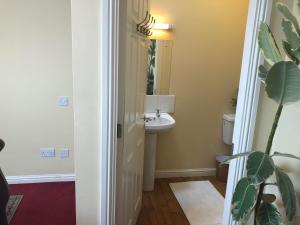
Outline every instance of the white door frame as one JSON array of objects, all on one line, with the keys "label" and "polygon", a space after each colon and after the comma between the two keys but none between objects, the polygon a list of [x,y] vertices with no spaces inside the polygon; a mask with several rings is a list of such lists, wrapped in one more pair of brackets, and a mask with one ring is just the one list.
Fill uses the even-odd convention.
[{"label": "white door frame", "polygon": [[102,27],[101,30],[101,62],[102,76],[100,77],[101,87],[100,93],[102,105],[102,110],[100,113],[100,124],[103,124],[100,128],[101,140],[102,141],[101,146],[103,150],[101,154],[102,163],[101,168],[101,200],[100,204],[101,212],[101,216],[100,225],[115,225],[116,192],[117,166],[116,168],[117,154],[117,132],[118,110],[118,93],[119,43],[119,0],[101,0],[101,19],[100,17]]},{"label": "white door frame", "polygon": [[[257,38],[259,24],[263,21],[269,23],[272,9],[273,0],[249,0],[248,19],[246,28],[244,48],[238,97],[238,100],[233,140],[234,146],[233,154],[236,154],[251,151],[252,149],[256,118],[260,92],[261,83],[258,79],[257,73],[258,67],[263,61],[259,49]],[[227,187],[223,220],[223,225],[234,225],[239,224],[233,220],[231,213],[231,203],[232,197],[235,187],[238,182],[245,174],[245,158],[240,158],[231,161],[229,171]]]},{"label": "white door frame", "polygon": [[[116,165],[117,155],[117,129],[118,107],[118,65],[119,48],[118,44],[119,32],[119,21],[120,16],[119,9],[119,0],[100,0],[102,6],[101,25],[102,23],[101,42],[101,62],[99,62],[102,66],[101,76],[99,79],[101,83],[101,90],[98,91],[101,96],[103,111],[100,113],[102,149],[101,181],[101,225],[119,225],[115,223],[116,189],[117,169]],[[251,150],[253,139],[260,88],[260,84],[257,79],[257,67],[262,61],[258,48],[257,37],[257,29],[260,21],[269,22],[271,12],[272,0],[249,0],[249,4],[248,19],[245,38],[244,51],[242,66],[235,127],[234,138],[234,154],[245,152]],[[238,224],[232,220],[230,211],[231,207],[231,200],[234,188],[240,178],[244,175],[245,159],[231,161],[226,195],[223,225],[233,225]]]}]

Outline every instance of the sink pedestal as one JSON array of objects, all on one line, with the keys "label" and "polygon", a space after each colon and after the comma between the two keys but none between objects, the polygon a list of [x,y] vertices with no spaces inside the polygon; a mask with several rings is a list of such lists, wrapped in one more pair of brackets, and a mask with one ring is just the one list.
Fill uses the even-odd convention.
[{"label": "sink pedestal", "polygon": [[144,163],[144,168],[143,185],[144,191],[153,191],[154,189],[155,174],[156,158],[157,138],[157,133],[146,133],[145,144]]},{"label": "sink pedestal", "polygon": [[175,120],[167,113],[160,113],[159,117],[156,113],[145,113],[145,128],[146,134],[145,143],[144,164],[143,185],[144,191],[151,191],[154,189],[155,171],[156,161],[157,135],[161,132],[165,132],[169,130],[175,126]]}]

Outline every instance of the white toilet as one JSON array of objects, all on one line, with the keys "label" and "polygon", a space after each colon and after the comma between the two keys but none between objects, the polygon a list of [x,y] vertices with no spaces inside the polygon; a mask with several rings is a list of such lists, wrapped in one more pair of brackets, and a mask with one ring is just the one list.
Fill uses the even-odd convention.
[{"label": "white toilet", "polygon": [[235,118],[235,114],[224,114],[223,117],[223,140],[225,144],[229,145],[233,145],[233,133]]},{"label": "white toilet", "polygon": [[[235,114],[224,114],[223,117],[223,142],[228,145],[233,146],[233,134],[235,118]],[[229,157],[225,155],[218,155],[216,156],[217,168],[217,178],[221,180],[222,181],[226,181],[227,179],[228,169],[228,165],[223,166],[219,167],[220,163],[227,159]]]}]

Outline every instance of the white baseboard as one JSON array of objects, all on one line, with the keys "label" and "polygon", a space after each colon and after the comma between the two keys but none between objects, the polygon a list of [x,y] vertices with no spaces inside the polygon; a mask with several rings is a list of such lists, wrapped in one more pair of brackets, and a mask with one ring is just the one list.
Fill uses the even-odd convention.
[{"label": "white baseboard", "polygon": [[187,169],[169,170],[157,170],[155,173],[155,177],[158,178],[164,178],[181,177],[189,177],[208,176],[215,176],[216,172],[216,169],[214,168],[199,168],[197,169]]},{"label": "white baseboard", "polygon": [[34,175],[16,176],[8,176],[6,177],[8,184],[20,184],[39,183],[58,182],[68,182],[75,181],[75,174],[53,174],[49,175]]},{"label": "white baseboard", "polygon": [[[38,183],[59,182],[71,182],[75,181],[75,174],[52,174],[50,175],[36,175],[14,176],[7,176],[6,178],[8,183],[11,184],[21,184]],[[155,173],[155,177],[158,178],[162,178],[183,177],[188,177],[209,176],[215,176],[216,172],[216,168],[200,168],[196,169],[189,169],[167,170],[157,170]]]}]

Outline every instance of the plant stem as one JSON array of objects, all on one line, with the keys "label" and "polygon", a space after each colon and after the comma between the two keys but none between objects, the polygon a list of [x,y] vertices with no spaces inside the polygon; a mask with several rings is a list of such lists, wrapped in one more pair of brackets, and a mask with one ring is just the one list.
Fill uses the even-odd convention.
[{"label": "plant stem", "polygon": [[257,214],[262,200],[263,194],[264,189],[265,185],[263,182],[260,186],[258,195],[257,200],[255,207],[254,218],[254,225],[256,225],[257,224],[256,219]]},{"label": "plant stem", "polygon": [[[267,145],[265,153],[269,155],[270,155],[271,150],[274,138],[278,125],[281,114],[283,109],[283,105],[281,103],[278,108],[276,113],[271,131],[269,136]],[[260,186],[259,191],[255,208],[254,220],[254,224],[256,225],[256,217],[262,200],[264,188],[267,185],[264,183],[263,182]]]},{"label": "plant stem", "polygon": [[269,137],[267,146],[266,151],[265,153],[269,155],[270,155],[270,152],[272,147],[273,141],[278,125],[279,120],[283,109],[283,105],[281,104],[280,104],[276,113],[272,128],[271,132]]}]

